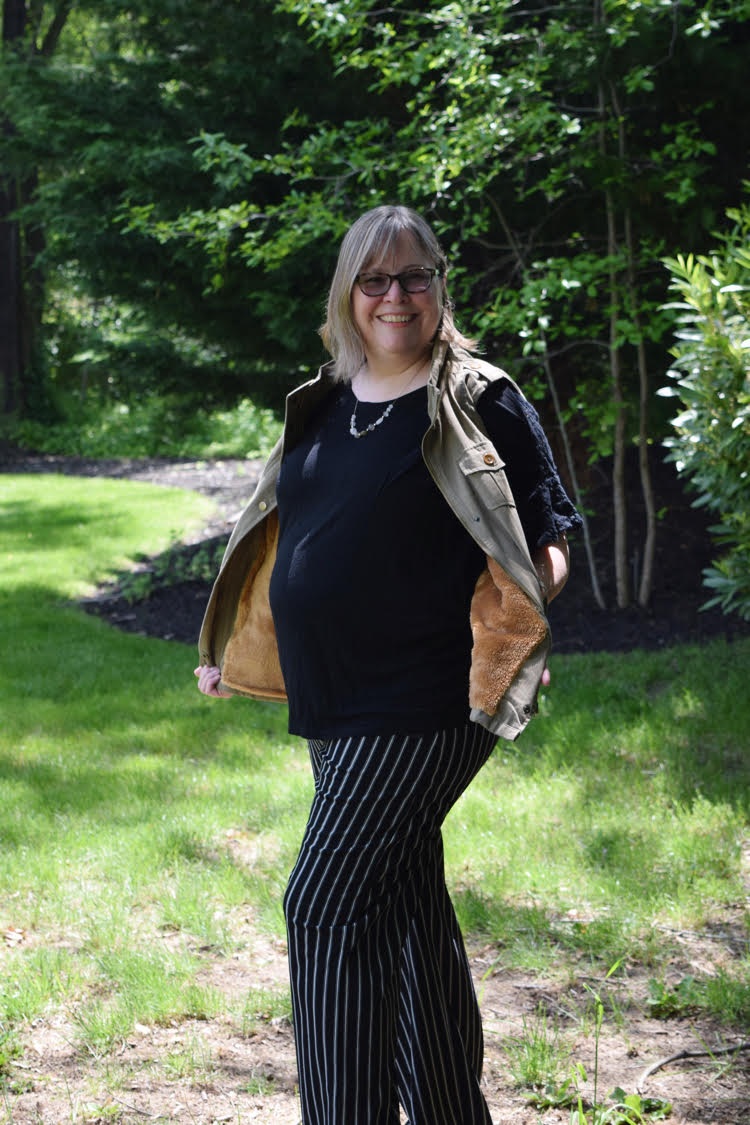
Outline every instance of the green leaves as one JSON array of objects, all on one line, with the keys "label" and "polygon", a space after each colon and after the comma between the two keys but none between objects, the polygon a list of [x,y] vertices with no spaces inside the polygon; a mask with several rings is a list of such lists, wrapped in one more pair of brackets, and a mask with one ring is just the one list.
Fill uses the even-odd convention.
[{"label": "green leaves", "polygon": [[665,396],[680,398],[684,408],[671,420],[677,435],[665,441],[679,472],[686,474],[697,494],[696,502],[721,515],[721,523],[711,528],[716,544],[725,550],[704,573],[704,583],[714,593],[705,606],[717,605],[750,620],[750,261],[746,250],[750,230],[750,204],[728,213],[735,226],[719,240],[720,250],[710,255],[690,255],[664,259],[672,277],[671,287],[683,299],[669,306],[677,313],[676,346],[671,350],[676,362],[668,373],[675,382],[659,392]]}]

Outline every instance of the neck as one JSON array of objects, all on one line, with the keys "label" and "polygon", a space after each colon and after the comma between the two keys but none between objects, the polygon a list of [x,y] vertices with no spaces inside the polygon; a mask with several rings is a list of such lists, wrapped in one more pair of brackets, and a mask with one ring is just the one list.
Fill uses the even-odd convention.
[{"label": "neck", "polygon": [[403,361],[395,361],[390,364],[381,360],[373,361],[368,358],[352,380],[352,387],[359,398],[364,401],[379,402],[399,397],[426,384],[429,376],[431,354],[426,352],[405,366]]}]

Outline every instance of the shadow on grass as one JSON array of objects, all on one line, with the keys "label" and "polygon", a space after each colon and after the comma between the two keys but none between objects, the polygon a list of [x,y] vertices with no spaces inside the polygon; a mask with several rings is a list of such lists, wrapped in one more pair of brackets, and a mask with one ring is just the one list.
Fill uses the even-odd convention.
[{"label": "shadow on grass", "polygon": [[747,732],[750,728],[750,696],[744,687],[745,671],[750,665],[750,639],[730,642],[720,638],[706,644],[675,647],[656,652],[604,653],[558,657],[553,663],[553,682],[543,702],[540,716],[512,752],[527,761],[539,754],[547,770],[575,769],[584,804],[611,799],[613,775],[622,777],[622,792],[647,803],[651,794],[667,795],[676,805],[689,806],[699,797],[750,813],[750,757],[747,753]]}]

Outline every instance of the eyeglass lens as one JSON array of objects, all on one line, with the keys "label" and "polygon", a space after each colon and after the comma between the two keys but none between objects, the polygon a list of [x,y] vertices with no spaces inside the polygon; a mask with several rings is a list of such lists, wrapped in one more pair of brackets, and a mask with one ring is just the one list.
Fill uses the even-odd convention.
[{"label": "eyeglass lens", "polygon": [[408,293],[419,293],[427,290],[436,271],[425,268],[417,268],[397,275],[382,273],[369,274],[358,278],[358,283],[365,295],[374,296],[380,296],[388,292],[393,280],[397,280],[401,288]]}]

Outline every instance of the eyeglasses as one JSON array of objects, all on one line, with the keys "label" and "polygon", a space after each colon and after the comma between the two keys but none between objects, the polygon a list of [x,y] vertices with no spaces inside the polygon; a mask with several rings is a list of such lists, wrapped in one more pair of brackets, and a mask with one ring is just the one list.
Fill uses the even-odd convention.
[{"label": "eyeglasses", "polygon": [[367,296],[374,297],[383,296],[389,291],[394,280],[398,281],[399,285],[404,292],[412,294],[425,292],[430,286],[434,277],[442,275],[440,270],[423,267],[416,267],[395,275],[381,272],[360,274],[355,280],[361,291]]}]

